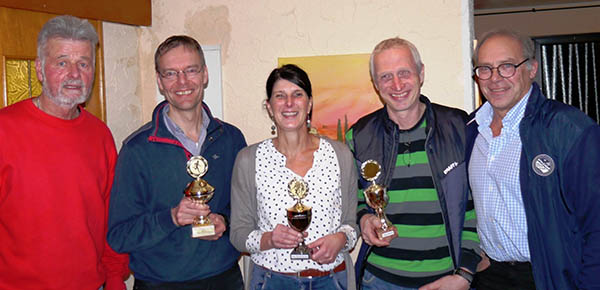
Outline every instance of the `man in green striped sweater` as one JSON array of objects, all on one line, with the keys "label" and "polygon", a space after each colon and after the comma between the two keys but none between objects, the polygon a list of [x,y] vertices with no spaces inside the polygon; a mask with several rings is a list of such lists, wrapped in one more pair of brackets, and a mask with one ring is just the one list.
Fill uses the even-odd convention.
[{"label": "man in green striped sweater", "polygon": [[365,289],[468,289],[480,259],[474,207],[467,184],[465,162],[465,124],[468,116],[464,111],[431,103],[420,91],[424,78],[424,66],[414,45],[408,41],[398,38],[392,38],[383,41],[376,46],[371,56],[370,64],[372,81],[385,104],[383,108],[360,119],[346,134],[346,140],[354,154],[358,166],[368,160],[376,160],[381,166],[381,173],[375,182],[386,187],[390,200],[385,212],[392,224],[393,236],[379,239],[375,230],[382,225],[371,209],[366,206],[363,191],[370,183],[362,177],[360,181],[358,218],[364,242],[357,262],[358,282]]}]

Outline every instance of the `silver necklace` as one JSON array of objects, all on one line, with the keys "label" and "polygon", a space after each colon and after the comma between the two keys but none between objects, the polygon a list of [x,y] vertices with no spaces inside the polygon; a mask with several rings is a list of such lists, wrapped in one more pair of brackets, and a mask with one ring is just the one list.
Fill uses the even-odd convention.
[{"label": "silver necklace", "polygon": [[37,97],[33,99],[33,102],[35,106],[39,109],[43,111],[40,99],[38,98],[40,97]]}]

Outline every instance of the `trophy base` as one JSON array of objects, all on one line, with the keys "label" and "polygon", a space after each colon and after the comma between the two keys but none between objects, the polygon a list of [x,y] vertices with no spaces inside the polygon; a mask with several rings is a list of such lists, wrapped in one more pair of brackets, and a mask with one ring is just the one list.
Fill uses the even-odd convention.
[{"label": "trophy base", "polygon": [[380,240],[394,235],[394,231],[393,230],[389,230],[385,231],[381,229],[376,229],[377,235]]},{"label": "trophy base", "polygon": [[215,226],[211,224],[212,225],[196,225],[192,226],[192,238],[196,238],[214,235],[215,233]]},{"label": "trophy base", "polygon": [[305,260],[310,259],[311,250],[306,246],[305,245],[301,245],[295,248],[294,248],[290,255],[290,259],[293,260]]}]

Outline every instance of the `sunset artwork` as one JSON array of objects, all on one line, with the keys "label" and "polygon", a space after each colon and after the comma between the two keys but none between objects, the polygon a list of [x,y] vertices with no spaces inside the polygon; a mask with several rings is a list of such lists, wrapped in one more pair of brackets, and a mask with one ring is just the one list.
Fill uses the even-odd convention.
[{"label": "sunset artwork", "polygon": [[382,107],[382,104],[371,82],[369,72],[369,54],[354,54],[350,55],[315,56],[305,57],[290,57],[278,59],[278,65],[295,64],[307,72],[311,82],[313,91],[313,110],[311,126],[317,129],[319,134],[327,136],[335,140],[343,141],[345,131],[361,117]]}]

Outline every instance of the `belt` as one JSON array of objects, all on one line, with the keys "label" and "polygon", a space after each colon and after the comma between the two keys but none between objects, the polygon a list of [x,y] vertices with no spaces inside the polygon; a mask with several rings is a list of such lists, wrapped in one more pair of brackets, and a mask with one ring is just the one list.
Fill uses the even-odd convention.
[{"label": "belt", "polygon": [[331,273],[335,273],[346,270],[346,266],[344,262],[341,263],[341,264],[336,267],[332,270],[328,271],[322,271],[314,269],[309,269],[298,272],[293,273],[281,272],[273,271],[260,266],[268,271],[274,272],[275,273],[289,276],[304,277],[321,277],[330,275]]},{"label": "belt", "polygon": [[501,264],[512,268],[531,268],[531,264],[530,262],[512,261],[496,261],[490,258],[490,262],[493,263]]}]

